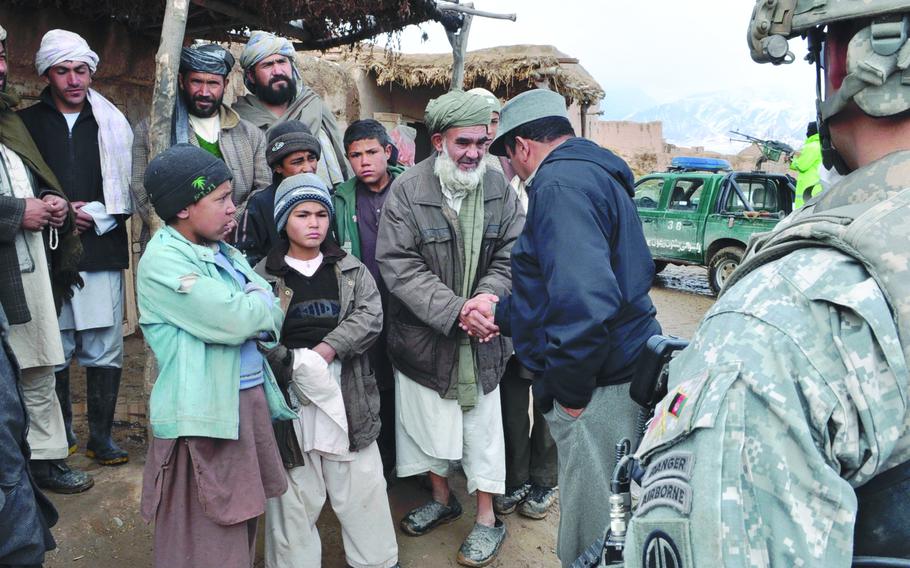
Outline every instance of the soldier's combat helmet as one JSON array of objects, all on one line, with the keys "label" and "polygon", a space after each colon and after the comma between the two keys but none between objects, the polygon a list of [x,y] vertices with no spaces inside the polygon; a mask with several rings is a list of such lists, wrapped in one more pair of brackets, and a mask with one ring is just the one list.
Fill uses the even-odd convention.
[{"label": "soldier's combat helmet", "polygon": [[[809,40],[809,61],[817,65],[817,108],[826,168],[836,166],[843,173],[845,168],[831,146],[825,122],[838,113],[852,100],[865,113],[874,117],[894,116],[910,110],[910,0],[756,0],[748,31],[748,41],[752,57],[756,62],[777,64],[794,62],[794,55],[789,51],[788,40],[799,35]],[[822,67],[825,57],[825,49],[830,49],[829,60],[836,54],[826,35],[832,26],[852,25],[848,46],[836,50],[846,60],[836,62],[839,72],[830,92],[824,92]]]}]

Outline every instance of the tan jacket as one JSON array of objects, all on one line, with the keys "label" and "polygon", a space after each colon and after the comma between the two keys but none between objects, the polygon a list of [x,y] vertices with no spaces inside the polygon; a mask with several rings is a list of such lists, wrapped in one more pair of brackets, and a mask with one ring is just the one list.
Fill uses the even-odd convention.
[{"label": "tan jacket", "polygon": [[[247,121],[243,120],[232,108],[222,105],[220,111],[221,135],[219,139],[219,146],[226,163],[234,175],[232,182],[234,203],[238,209],[234,217],[240,221],[247,201],[253,191],[267,187],[272,182],[272,173],[265,159],[266,138],[263,132]],[[149,156],[148,119],[144,119],[135,129],[132,157],[132,179],[130,187],[136,210],[147,224],[151,211],[151,204],[144,186],[144,178],[148,163],[153,156]],[[190,124],[190,143],[199,146],[195,135]]]}]

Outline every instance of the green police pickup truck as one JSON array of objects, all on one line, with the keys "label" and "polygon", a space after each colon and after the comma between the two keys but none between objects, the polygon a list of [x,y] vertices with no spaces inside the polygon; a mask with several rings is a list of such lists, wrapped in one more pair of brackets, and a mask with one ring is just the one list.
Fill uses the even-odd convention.
[{"label": "green police pickup truck", "polygon": [[791,212],[795,187],[790,176],[759,171],[747,172],[734,172],[727,161],[702,158],[675,158],[668,171],[644,176],[636,183],[634,200],[643,225],[643,230],[659,273],[668,264],[699,265],[707,267],[709,284],[714,292],[718,293],[726,279],[740,263],[750,237],[754,233],[769,231],[782,219]]}]

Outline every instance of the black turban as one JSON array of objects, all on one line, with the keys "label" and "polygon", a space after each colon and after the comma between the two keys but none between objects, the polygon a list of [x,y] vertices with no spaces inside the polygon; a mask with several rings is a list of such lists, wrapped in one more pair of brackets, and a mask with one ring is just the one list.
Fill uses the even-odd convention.
[{"label": "black turban", "polygon": [[234,58],[230,52],[217,44],[203,44],[183,48],[181,52],[180,72],[201,72],[227,76],[233,67],[235,62]]}]

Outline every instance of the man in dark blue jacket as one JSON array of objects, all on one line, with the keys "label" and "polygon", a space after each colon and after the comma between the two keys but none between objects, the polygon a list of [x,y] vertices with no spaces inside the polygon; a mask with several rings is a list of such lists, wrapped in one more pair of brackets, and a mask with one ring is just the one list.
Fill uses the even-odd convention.
[{"label": "man in dark blue jacket", "polygon": [[495,322],[485,321],[497,299],[489,295],[479,295],[463,309],[462,325],[481,338],[500,331],[512,337],[518,359],[535,374],[533,388],[535,401],[544,413],[558,448],[561,515],[557,554],[566,567],[592,542],[601,536],[609,521],[609,483],[614,463],[614,444],[624,436],[634,440],[637,408],[627,392],[635,361],[648,338],[661,332],[648,293],[655,270],[632,199],[633,175],[621,158],[585,139],[576,136],[568,119],[564,98],[551,90],[532,90],[513,98],[502,110],[500,133],[489,148],[493,154],[508,156],[517,174],[527,184],[529,199],[526,225],[512,252],[512,295],[498,300]]},{"label": "man in dark blue jacket", "polygon": [[57,513],[50,501],[40,492],[30,475],[28,467],[30,452],[26,437],[29,423],[20,385],[20,370],[8,341],[9,325],[2,305],[0,305],[0,418],[0,503],[0,566],[39,566],[43,563],[46,551],[56,547],[50,528],[58,521]]}]

